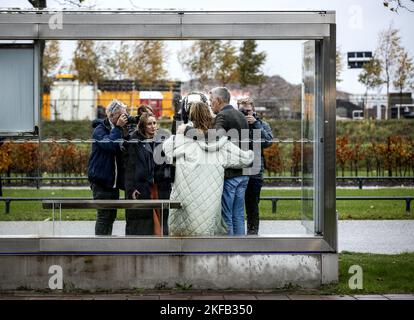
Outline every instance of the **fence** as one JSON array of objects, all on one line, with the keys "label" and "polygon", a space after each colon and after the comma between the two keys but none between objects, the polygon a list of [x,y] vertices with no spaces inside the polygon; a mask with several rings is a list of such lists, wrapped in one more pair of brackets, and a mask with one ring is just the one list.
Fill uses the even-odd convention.
[{"label": "fence", "polygon": [[[14,177],[1,177],[1,180],[5,181],[4,185],[11,186],[15,185],[22,186],[35,186],[38,190],[42,185],[59,186],[66,186],[70,185],[81,186],[85,186],[89,185],[87,176],[74,176],[44,177],[34,177],[16,176]],[[390,182],[394,182],[394,184],[403,182],[404,185],[414,185],[414,176],[404,177],[340,177],[336,177],[338,186],[338,181],[346,182],[350,181],[360,189],[363,189],[364,181],[375,181],[379,182],[383,181]],[[289,181],[290,184],[299,185],[301,184],[301,177],[297,176],[292,177],[290,176],[279,177],[269,176],[264,176],[265,181],[275,181],[280,182],[285,181]],[[9,183],[13,181],[21,182],[16,184]],[[31,184],[23,183],[23,181],[33,182]],[[44,181],[50,181],[51,183],[45,184]],[[81,182],[75,184],[69,183],[74,181],[75,182]],[[57,181],[61,183],[52,183],[54,181]]]}]

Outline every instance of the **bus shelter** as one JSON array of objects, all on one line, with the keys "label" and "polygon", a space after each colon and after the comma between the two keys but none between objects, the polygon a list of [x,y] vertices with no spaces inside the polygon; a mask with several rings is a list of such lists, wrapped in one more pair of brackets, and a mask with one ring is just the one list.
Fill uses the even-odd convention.
[{"label": "bus shelter", "polygon": [[[0,289],[11,289],[24,286],[30,288],[47,288],[50,276],[48,272],[51,265],[61,265],[65,283],[70,283],[77,288],[156,288],[173,287],[178,283],[191,284],[193,288],[275,288],[293,284],[312,288],[338,279],[337,243],[337,216],[335,208],[335,146],[336,80],[335,76],[336,36],[335,11],[261,11],[253,12],[233,11],[229,12],[197,11],[85,11],[4,10],[0,12],[0,40],[30,40],[23,45],[0,44],[0,89],[0,107],[2,114],[0,121],[0,134],[26,136],[41,133],[39,116],[41,76],[39,40],[77,40],[82,39],[105,40],[196,40],[204,39],[231,40],[303,40],[301,136],[301,195],[301,215],[307,234],[246,237],[96,237],[26,236],[13,235],[0,237]],[[25,79],[21,87],[15,86],[21,79]],[[6,108],[14,104],[14,111]],[[20,121],[10,121],[17,116]]]}]

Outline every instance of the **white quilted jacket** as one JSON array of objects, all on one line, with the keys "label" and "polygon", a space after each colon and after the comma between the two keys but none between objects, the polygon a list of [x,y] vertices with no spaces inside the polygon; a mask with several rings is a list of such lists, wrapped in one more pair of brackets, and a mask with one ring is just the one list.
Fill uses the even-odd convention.
[{"label": "white quilted jacket", "polygon": [[226,226],[221,216],[221,202],[224,180],[224,168],[242,168],[252,164],[254,155],[252,151],[243,151],[232,143],[225,137],[211,143],[199,140],[196,141],[181,134],[172,136],[164,142],[163,149],[169,162],[174,156],[176,166],[175,179],[169,199],[182,202],[182,209],[171,209],[168,217],[169,232],[170,236],[209,236],[226,234]]}]

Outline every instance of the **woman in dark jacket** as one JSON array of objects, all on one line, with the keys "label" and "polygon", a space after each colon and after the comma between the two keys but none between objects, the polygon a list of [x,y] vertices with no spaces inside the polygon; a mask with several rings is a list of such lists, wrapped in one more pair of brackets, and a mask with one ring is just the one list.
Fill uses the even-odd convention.
[{"label": "woman in dark jacket", "polygon": [[[144,112],[141,116],[137,126],[137,130],[132,133],[129,140],[125,145],[124,159],[125,179],[125,197],[128,199],[169,199],[171,190],[171,179],[170,166],[162,161],[154,161],[159,158],[162,160],[163,154],[161,145],[161,141],[156,141],[155,136],[157,129],[157,122],[153,114],[149,112]],[[160,212],[150,209],[127,209],[125,213],[126,224],[125,235],[161,235],[160,218]],[[163,231],[164,235],[168,234],[167,222],[168,216],[168,210],[164,210],[163,223]]]},{"label": "woman in dark jacket", "polygon": [[[132,133],[130,139],[125,145],[124,159],[125,179],[125,195],[127,199],[139,199],[141,200],[154,198],[154,174],[156,165],[153,157],[155,146],[154,138],[157,128],[156,118],[152,114],[143,113],[137,126],[137,130]],[[126,209],[126,235],[154,235],[153,209]]]}]

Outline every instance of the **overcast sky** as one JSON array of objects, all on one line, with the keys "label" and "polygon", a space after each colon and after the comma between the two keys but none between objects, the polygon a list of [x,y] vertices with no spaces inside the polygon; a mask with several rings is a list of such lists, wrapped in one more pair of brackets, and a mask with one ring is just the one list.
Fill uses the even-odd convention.
[{"label": "overcast sky", "polygon": [[[344,71],[341,77],[343,81],[338,85],[339,89],[354,93],[362,93],[366,90],[358,83],[357,79],[360,69],[347,70],[345,63],[346,52],[353,51],[374,51],[377,46],[377,40],[379,31],[387,28],[391,22],[394,27],[400,29],[400,34],[402,38],[402,44],[408,51],[410,56],[414,56],[414,38],[412,34],[414,27],[414,14],[403,10],[396,14],[383,7],[382,0],[293,0],[257,0],[253,1],[239,0],[207,0],[203,1],[185,0],[178,1],[166,0],[153,0],[149,1],[131,0],[85,0],[85,6],[94,5],[94,8],[103,8],[156,9],[213,10],[294,10],[304,9],[321,10],[336,10],[337,42],[344,57]],[[278,74],[293,83],[301,83],[301,41],[262,41],[259,45],[259,50],[265,50],[268,56],[266,64],[263,69],[265,73],[269,75]],[[185,80],[187,76],[177,61],[175,54],[170,54],[168,69],[171,77]],[[29,8],[31,4],[26,0],[0,0],[0,7]],[[74,46],[73,42],[66,42],[62,49],[64,58],[68,61],[71,57]],[[171,53],[180,48],[186,47],[186,43],[182,42],[168,43]],[[61,0],[48,0],[48,8],[63,8]]]}]

